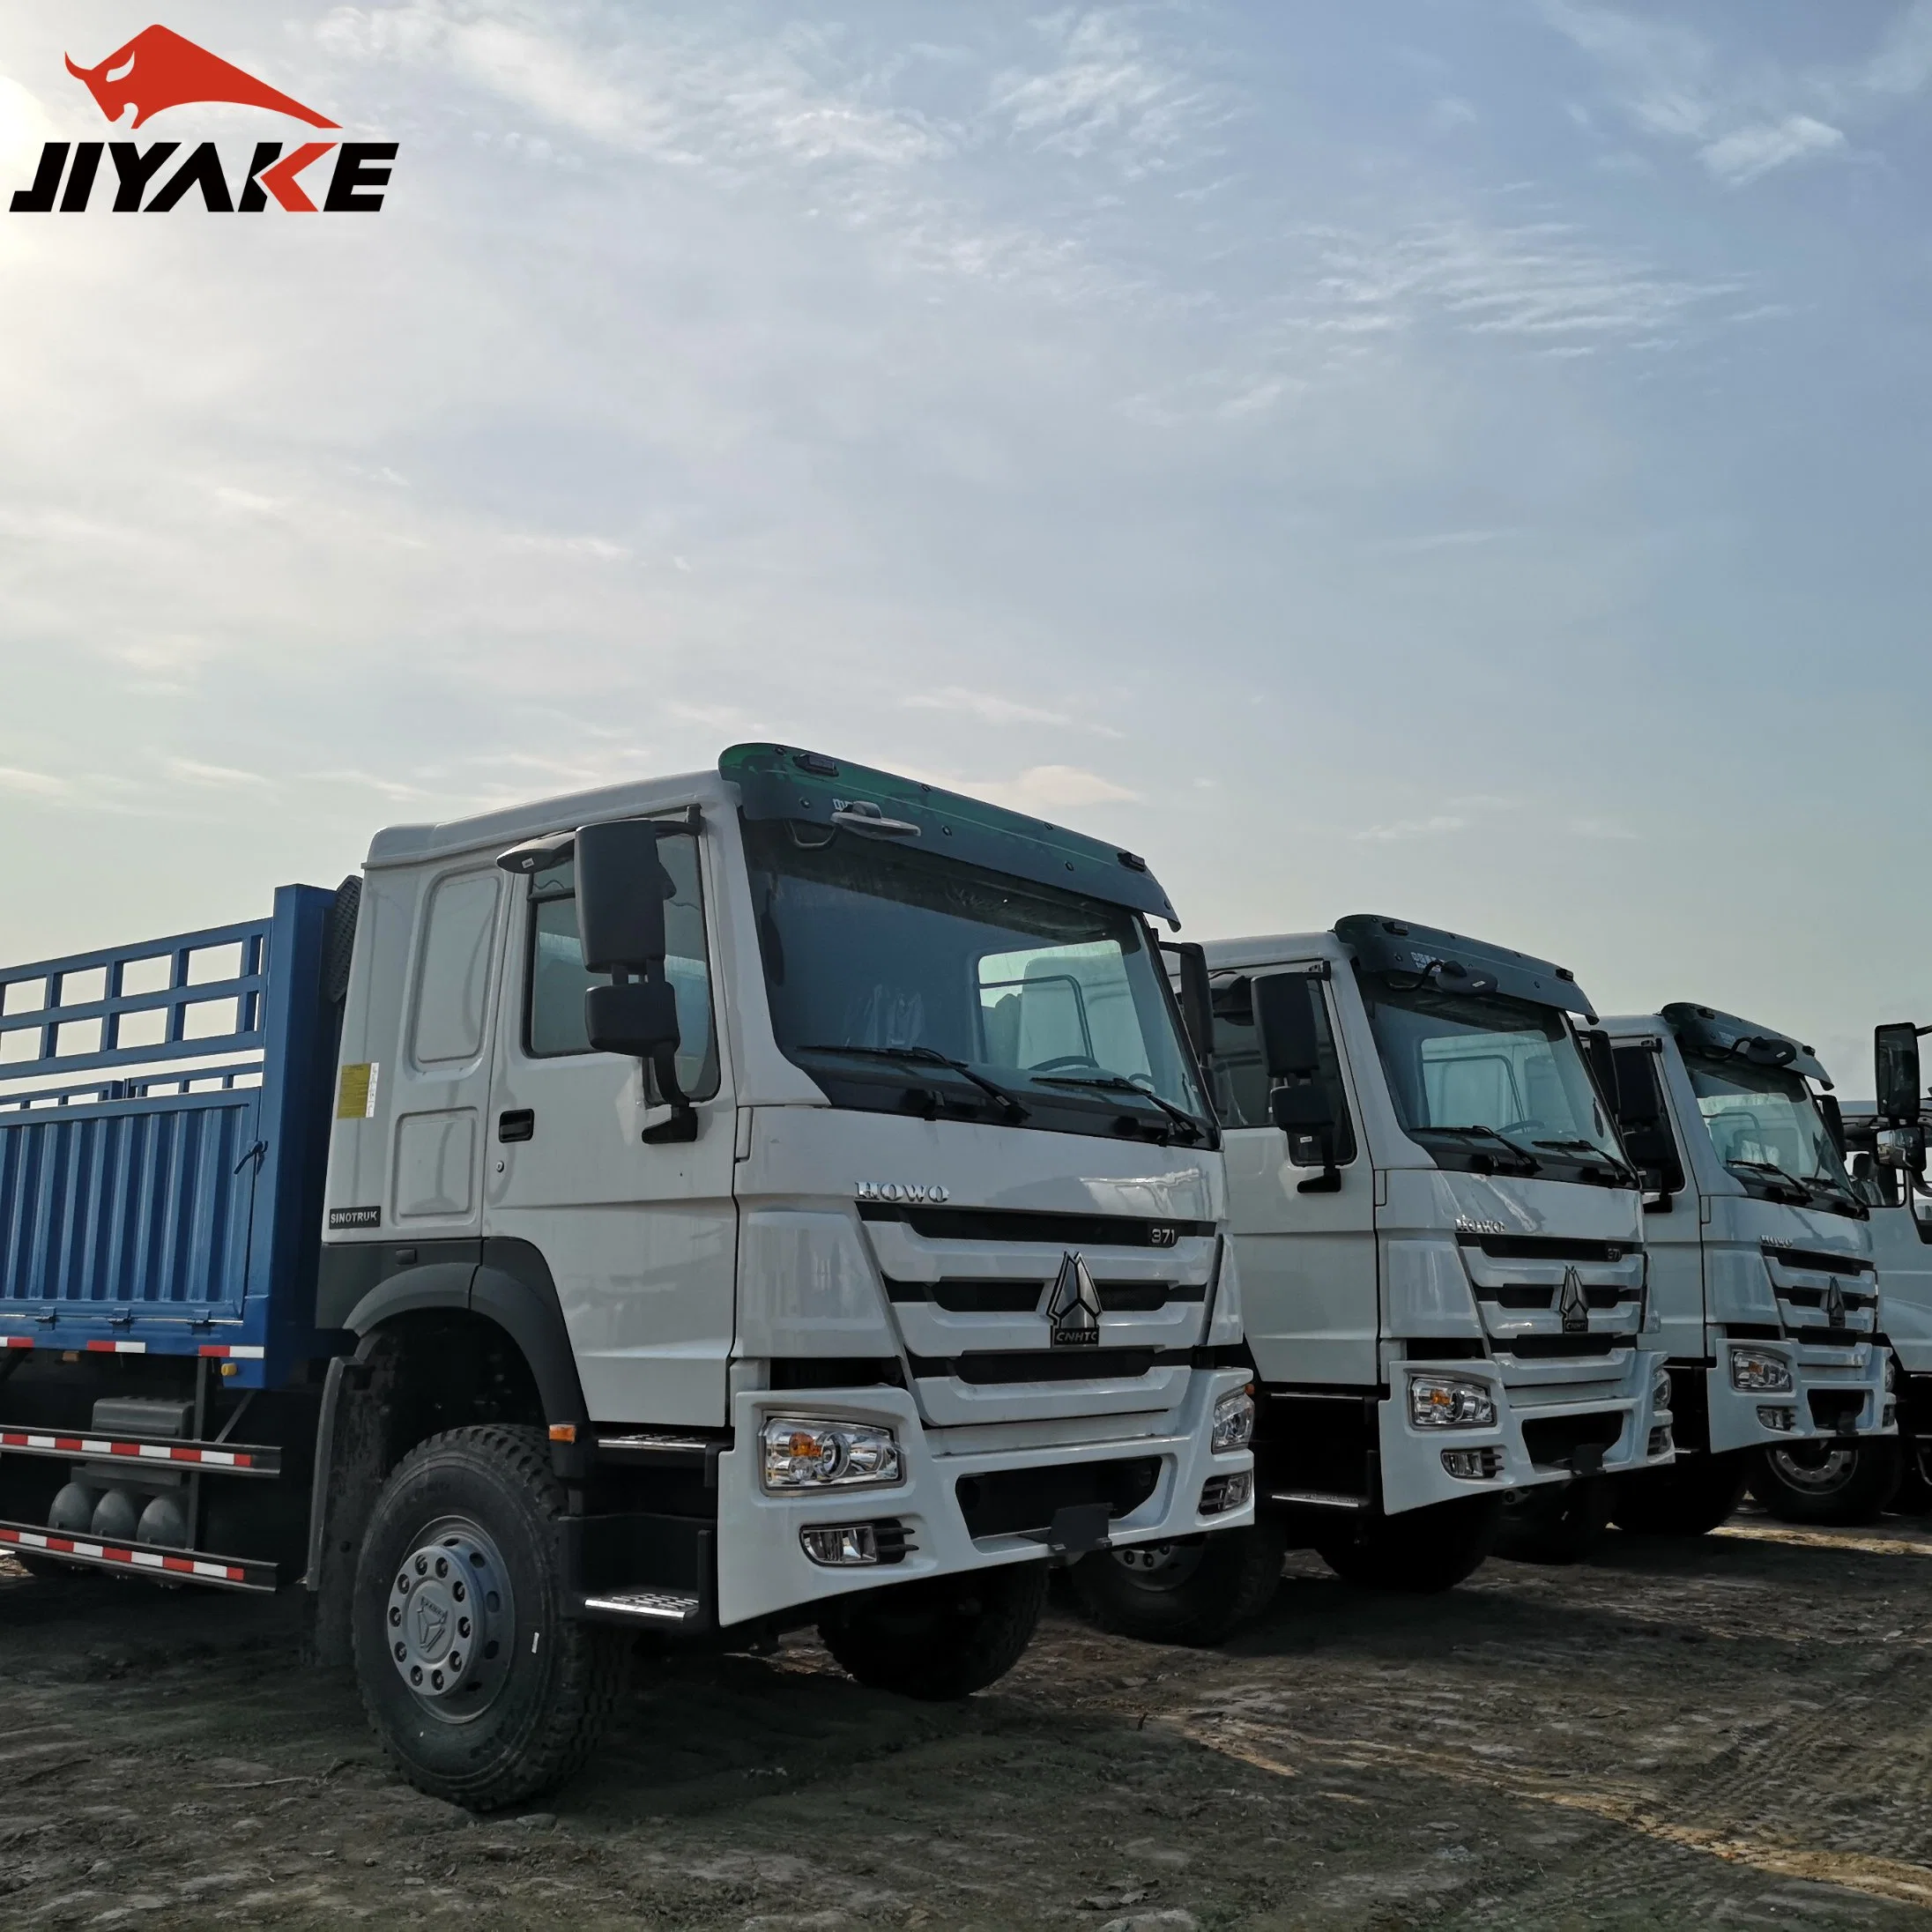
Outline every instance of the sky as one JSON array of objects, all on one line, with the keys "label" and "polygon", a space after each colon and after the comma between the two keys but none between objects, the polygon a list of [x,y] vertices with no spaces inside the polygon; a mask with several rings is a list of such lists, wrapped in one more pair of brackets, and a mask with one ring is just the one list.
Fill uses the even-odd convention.
[{"label": "sky", "polygon": [[[1169,5],[456,4],[311,7],[174,0],[163,23],[398,156],[380,214],[130,217],[0,213],[0,838],[21,861],[0,923],[0,959],[17,961],[258,915],[277,882],[341,879],[380,827],[709,765],[735,740],[792,741],[1010,803],[1146,852],[1195,938],[1318,928],[1359,910],[1445,926],[1564,962],[1606,1013],[1698,999],[1800,1035],[1861,1094],[1876,1021],[1932,1017],[1932,915],[1923,887],[1931,354],[1932,0],[1279,0]],[[255,108],[182,106],[115,130],[62,59],[93,67],[156,19],[144,5],[0,0],[0,207],[51,139],[295,140],[312,130]]]}]

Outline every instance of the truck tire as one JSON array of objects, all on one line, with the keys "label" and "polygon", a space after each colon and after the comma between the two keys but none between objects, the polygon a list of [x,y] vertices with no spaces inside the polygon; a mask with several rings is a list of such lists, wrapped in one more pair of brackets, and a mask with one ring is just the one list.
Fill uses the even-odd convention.
[{"label": "truck tire", "polygon": [[1695,1454],[1663,1469],[1638,1473],[1613,1479],[1612,1520],[1627,1532],[1641,1534],[1699,1536],[1720,1526],[1735,1509],[1743,1495],[1748,1473],[1746,1451],[1732,1452]]},{"label": "truck tire", "polygon": [[1264,1610],[1275,1594],[1281,1579],[1284,1537],[1279,1519],[1264,1514],[1251,1527],[1093,1553],[1074,1564],[1068,1575],[1077,1603],[1090,1619],[1110,1632],[1145,1640],[1200,1646],[1213,1646]]},{"label": "truck tire", "polygon": [[1570,1564],[1585,1560],[1594,1549],[1609,1521],[1613,1496],[1610,1480],[1598,1475],[1518,1490],[1502,1498],[1501,1521],[1494,1553],[1509,1560],[1544,1564]]},{"label": "truck tire", "polygon": [[1027,1562],[873,1589],[844,1599],[819,1624],[820,1637],[841,1668],[865,1686],[926,1701],[952,1701],[985,1688],[1005,1675],[1028,1647],[1044,1606],[1048,1579],[1044,1563]]},{"label": "truck tire", "polygon": [[1342,1579],[1357,1586],[1415,1594],[1434,1594],[1456,1586],[1479,1568],[1492,1549],[1500,1526],[1500,1500],[1483,1497],[1432,1505],[1391,1517],[1378,1515],[1355,1526],[1353,1535],[1341,1534],[1315,1546],[1323,1562]]},{"label": "truck tire", "polygon": [[1932,1482],[1924,1472],[1928,1446],[1915,1438],[1901,1438],[1901,1480],[1888,1508],[1897,1514],[1921,1516],[1932,1512]]},{"label": "truck tire", "polygon": [[1874,1522],[1884,1511],[1900,1486],[1904,1463],[1896,1437],[1854,1442],[1818,1439],[1761,1449],[1752,1456],[1749,1472],[1750,1492],[1771,1514],[1795,1524],[1859,1525]]},{"label": "truck tire", "polygon": [[598,1741],[623,1691],[631,1635],[567,1616],[554,1526],[565,1512],[565,1492],[553,1473],[540,1430],[493,1425],[452,1430],[416,1445],[390,1475],[373,1507],[356,1568],[351,1615],[355,1669],[365,1707],[384,1750],[405,1780],[420,1790],[482,1812],[553,1789],[580,1767]]}]

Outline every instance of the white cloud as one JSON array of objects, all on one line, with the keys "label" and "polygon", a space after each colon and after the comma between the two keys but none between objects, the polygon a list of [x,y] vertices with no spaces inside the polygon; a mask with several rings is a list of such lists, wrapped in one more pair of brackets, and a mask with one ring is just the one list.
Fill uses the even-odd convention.
[{"label": "white cloud", "polygon": [[225,790],[268,788],[271,782],[264,775],[245,769],[177,757],[170,757],[164,762],[168,777],[178,782],[195,786]]},{"label": "white cloud", "polygon": [[1740,128],[1698,149],[1698,157],[1716,177],[1733,186],[1743,186],[1787,163],[1844,149],[1847,142],[1842,130],[1805,115],[1791,115],[1774,123],[1761,123]]},{"label": "white cloud", "polygon": [[1438,836],[1467,830],[1471,821],[1467,816],[1458,814],[1434,814],[1425,817],[1399,820],[1358,829],[1350,835],[1356,841],[1385,843]]},{"label": "white cloud", "polygon": [[1069,721],[1062,714],[985,692],[950,685],[932,692],[909,695],[900,701],[907,708],[940,710],[970,716],[990,724],[1031,724],[1065,726]]},{"label": "white cloud", "polygon": [[1097,804],[1135,801],[1141,795],[1095,772],[1074,766],[1048,764],[1026,769],[1014,779],[1005,781],[970,780],[953,783],[948,787],[1011,808],[1042,816]]},{"label": "white cloud", "polygon": [[65,795],[71,789],[66,781],[48,774],[7,766],[0,766],[0,789],[32,797],[55,797]]}]

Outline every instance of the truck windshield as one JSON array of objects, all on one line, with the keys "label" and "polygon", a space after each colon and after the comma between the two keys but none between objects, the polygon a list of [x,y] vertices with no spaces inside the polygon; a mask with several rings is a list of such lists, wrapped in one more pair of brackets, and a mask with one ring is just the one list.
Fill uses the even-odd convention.
[{"label": "truck windshield", "polygon": [[1364,973],[1359,984],[1401,1126],[1445,1168],[1542,1175],[1556,1179],[1630,1185],[1631,1175],[1586,1069],[1579,1046],[1563,1012],[1501,995],[1468,995]]},{"label": "truck windshield", "polygon": [[1125,907],[971,866],[939,853],[784,822],[746,822],[744,834],[774,1031],[781,1051],[808,1070],[836,1105],[896,1112],[917,1111],[1058,1132],[1118,1133],[1190,1144],[1215,1138],[1151,935],[1138,915]]},{"label": "truck windshield", "polygon": [[1802,1074],[1786,1069],[1757,1066],[1747,1061],[1686,1053],[1683,1059],[1702,1117],[1720,1160],[1752,1193],[1802,1205],[1822,1195],[1821,1205],[1851,1204],[1855,1198],[1826,1125]]}]

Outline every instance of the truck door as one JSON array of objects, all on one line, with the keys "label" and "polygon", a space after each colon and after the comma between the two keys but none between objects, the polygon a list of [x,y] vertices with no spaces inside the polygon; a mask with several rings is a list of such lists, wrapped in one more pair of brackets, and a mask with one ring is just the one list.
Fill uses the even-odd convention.
[{"label": "truck door", "polygon": [[1700,1360],[1705,1354],[1701,1200],[1680,1149],[1661,1038],[1616,1039],[1612,1049],[1616,1111],[1626,1149],[1645,1177],[1644,1235],[1648,1255],[1651,1305],[1662,1322],[1661,1345],[1672,1360]]},{"label": "truck door", "polygon": [[586,974],[577,933],[573,862],[532,875],[517,889],[493,1087],[485,1206],[486,1263],[491,1239],[523,1240],[539,1251],[554,1282],[592,1420],[695,1427],[726,1421],[726,1370],[734,1334],[736,1215],[732,1195],[735,1112],[722,1059],[706,907],[705,843],[695,834],[664,837],[658,851],[675,888],[665,908],[668,975],[676,991],[681,1041],[676,1071],[697,1113],[695,1140],[647,1144],[642,1132],[666,1117],[646,1070],[635,1060],[589,1049],[583,995],[601,977]]},{"label": "truck door", "polygon": [[1302,977],[1313,1006],[1323,1069],[1336,1120],[1338,1186],[1324,1186],[1319,1166],[1299,1167],[1289,1157],[1289,1136],[1269,1118],[1269,1086],[1254,1020],[1252,978],[1261,975],[1222,972],[1213,982],[1215,1101],[1223,1125],[1230,1222],[1237,1240],[1247,1334],[1264,1381],[1372,1387],[1378,1383],[1378,1313],[1372,1171],[1359,1155],[1348,1081],[1337,1049],[1327,988],[1312,962],[1267,970]]}]

